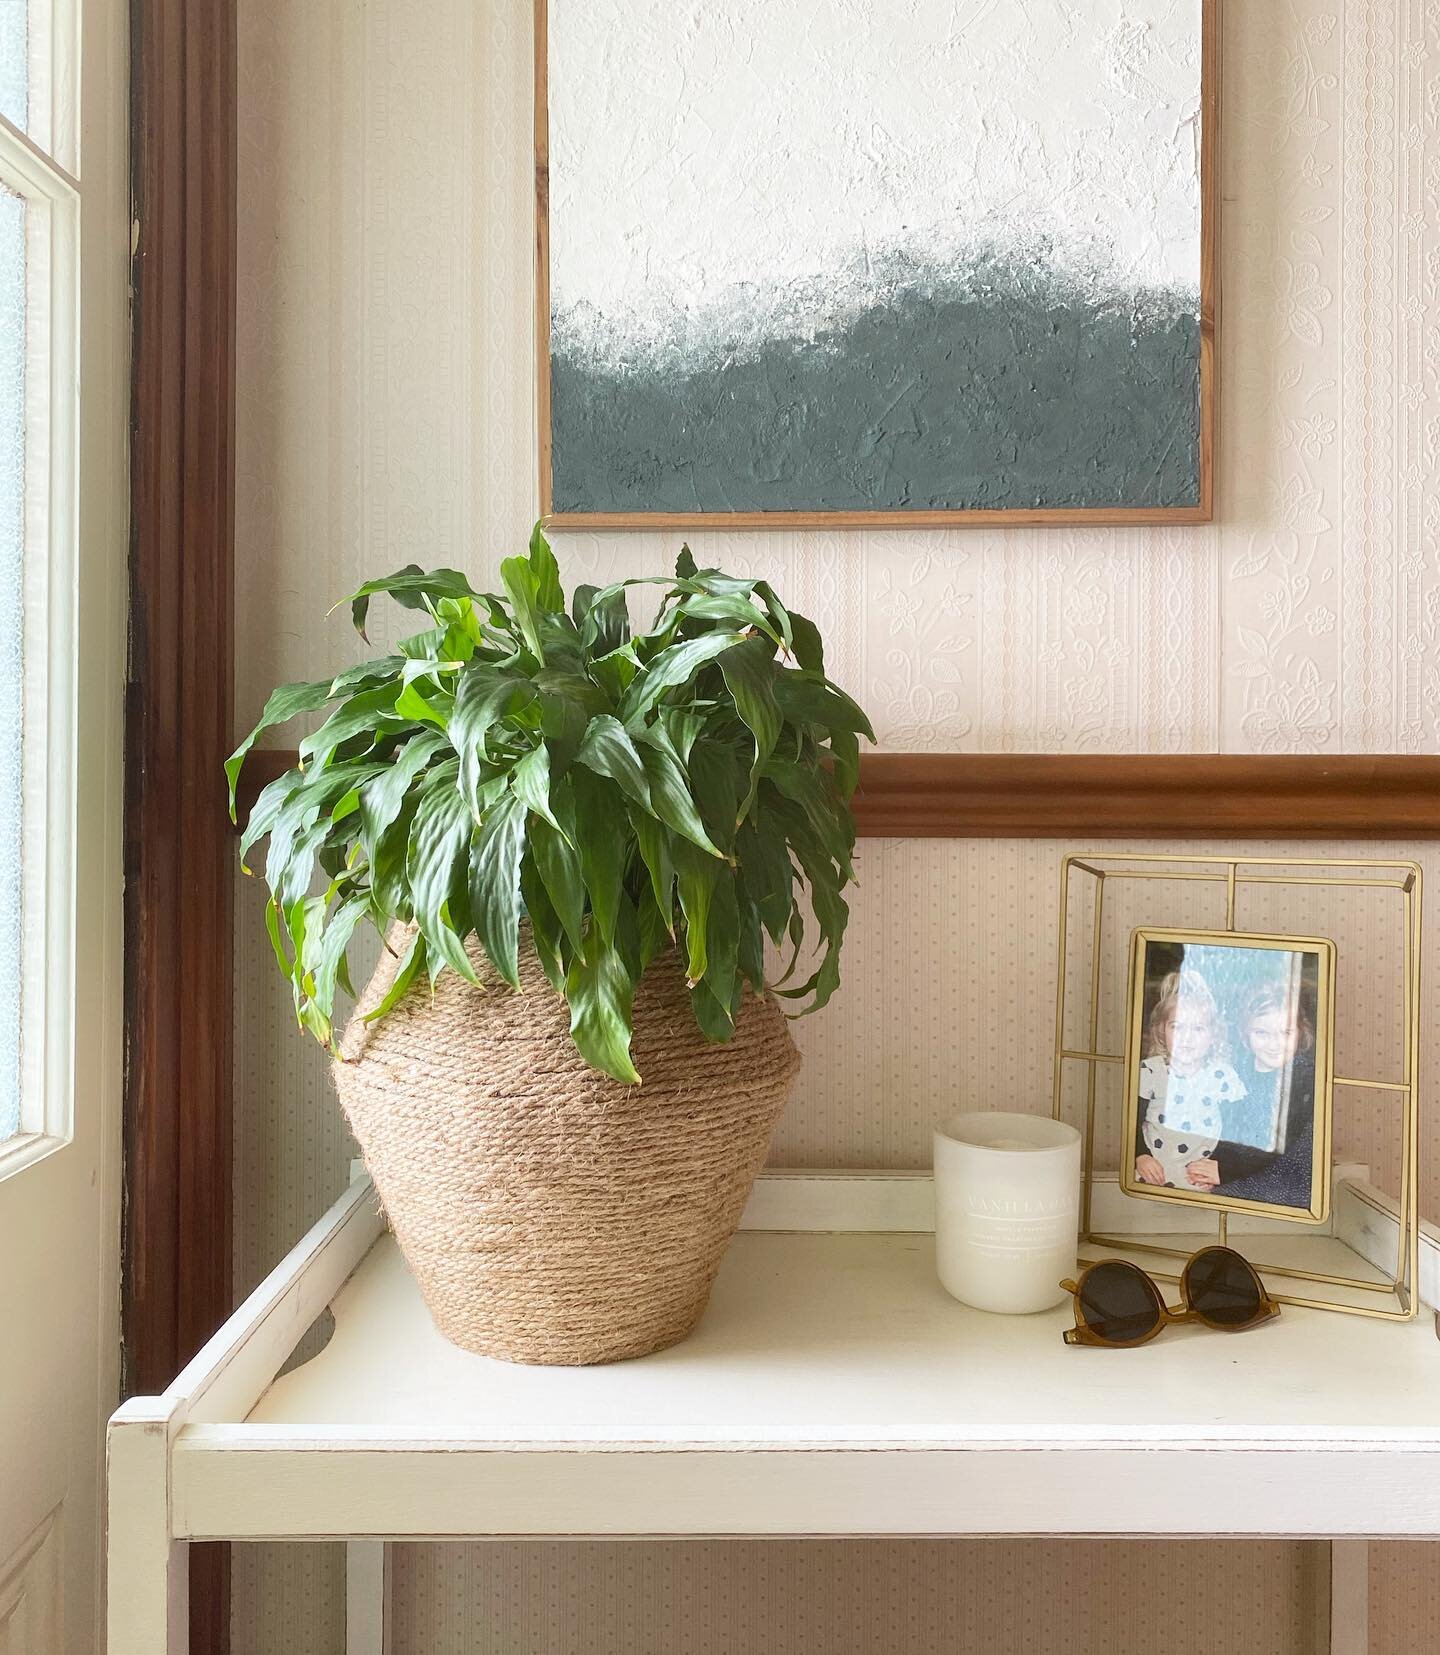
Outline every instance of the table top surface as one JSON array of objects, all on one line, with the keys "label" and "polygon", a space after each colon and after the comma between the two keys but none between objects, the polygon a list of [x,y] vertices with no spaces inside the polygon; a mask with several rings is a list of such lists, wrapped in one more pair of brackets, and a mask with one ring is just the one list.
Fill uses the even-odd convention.
[{"label": "table top surface", "polygon": [[352,1428],[358,1435],[505,1444],[767,1444],[843,1448],[1000,1443],[1107,1443],[1174,1447],[1264,1443],[1440,1444],[1440,1346],[1430,1312],[1404,1324],[1287,1307],[1277,1321],[1238,1335],[1177,1326],[1146,1347],[1114,1351],[1067,1347],[1060,1336],[1072,1320],[1069,1305],[1028,1317],[990,1315],[963,1308],[944,1292],[934,1274],[933,1237],[918,1234],[752,1233],[738,1234],[723,1264],[708,1311],[688,1341],[650,1357],[592,1369],[517,1366],[466,1353],[439,1335],[391,1236],[378,1240],[333,1303],[334,1332],[323,1352],[275,1380],[245,1423],[280,1430]]}]

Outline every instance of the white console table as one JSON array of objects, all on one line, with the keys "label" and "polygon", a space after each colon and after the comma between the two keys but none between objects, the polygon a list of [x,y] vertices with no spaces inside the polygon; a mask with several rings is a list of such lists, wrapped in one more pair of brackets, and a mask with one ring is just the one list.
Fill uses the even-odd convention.
[{"label": "white console table", "polygon": [[[517,1367],[465,1354],[439,1337],[386,1229],[368,1179],[358,1180],[160,1396],[132,1399],[116,1413],[109,1433],[109,1655],[179,1655],[186,1647],[187,1546],[194,1540],[350,1540],[351,1650],[370,1655],[383,1647],[384,1541],[512,1536],[1047,1535],[1440,1536],[1440,1344],[1430,1310],[1403,1324],[1287,1308],[1278,1321],[1239,1336],[1177,1328],[1143,1349],[1115,1352],[1065,1347],[1070,1308],[1019,1319],[970,1312],[946,1297],[933,1275],[929,1178],[900,1174],[777,1174],[762,1177],[698,1331],[679,1347],[639,1361],[591,1369]],[[1287,1245],[1387,1248],[1385,1202],[1362,1185],[1336,1200],[1335,1233]],[[1336,1635],[1348,1652],[1363,1648],[1363,1548],[1336,1553]],[[315,1359],[280,1376],[297,1343],[329,1306],[334,1335]],[[1440,1301],[1440,1242],[1426,1233],[1420,1285],[1428,1306]]]}]

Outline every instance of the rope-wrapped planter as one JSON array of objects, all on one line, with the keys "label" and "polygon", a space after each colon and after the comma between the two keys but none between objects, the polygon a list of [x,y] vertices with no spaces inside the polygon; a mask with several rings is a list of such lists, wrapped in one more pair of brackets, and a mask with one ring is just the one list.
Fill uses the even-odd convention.
[{"label": "rope-wrapped planter", "polygon": [[570,1041],[568,1006],[545,979],[531,947],[521,947],[521,993],[499,984],[479,991],[449,971],[431,989],[421,982],[388,1015],[367,1027],[362,1018],[379,1003],[395,978],[398,956],[387,951],[358,1005],[333,1066],[337,1090],[404,1256],[442,1334],[466,1349],[512,1361],[549,1364],[598,1364],[654,1352],[685,1338],[700,1316],[798,1070],[799,1057],[776,1002],[747,992],[732,1041],[713,1045],[695,1025],[680,957],[657,958],[635,992],[633,1055],[644,1083],[629,1088],[587,1067]]}]

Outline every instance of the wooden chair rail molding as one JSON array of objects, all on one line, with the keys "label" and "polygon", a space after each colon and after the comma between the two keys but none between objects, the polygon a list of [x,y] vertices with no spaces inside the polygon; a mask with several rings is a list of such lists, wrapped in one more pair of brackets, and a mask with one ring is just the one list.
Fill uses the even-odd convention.
[{"label": "wooden chair rail molding", "polygon": [[[1270,840],[1440,838],[1440,756],[1350,755],[1117,755],[876,753],[864,755],[855,809],[859,834],[870,837],[1263,839]],[[293,750],[254,752],[242,778],[241,821],[262,785],[297,761]]]}]

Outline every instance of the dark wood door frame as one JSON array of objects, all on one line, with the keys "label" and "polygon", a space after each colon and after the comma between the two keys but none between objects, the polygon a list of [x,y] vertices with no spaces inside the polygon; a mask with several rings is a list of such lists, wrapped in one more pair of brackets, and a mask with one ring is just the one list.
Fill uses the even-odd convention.
[{"label": "dark wood door frame", "polygon": [[[137,232],[133,269],[131,633],[126,712],[126,1058],[123,1319],[126,1388],[132,1393],[161,1391],[231,1309],[231,1152],[232,1106],[231,886],[233,849],[224,811],[222,763],[232,744],[236,138],[236,0],[130,0],[132,184]],[[217,1655],[229,1646],[228,1550],[216,1547],[192,1548],[192,1652]]]}]

